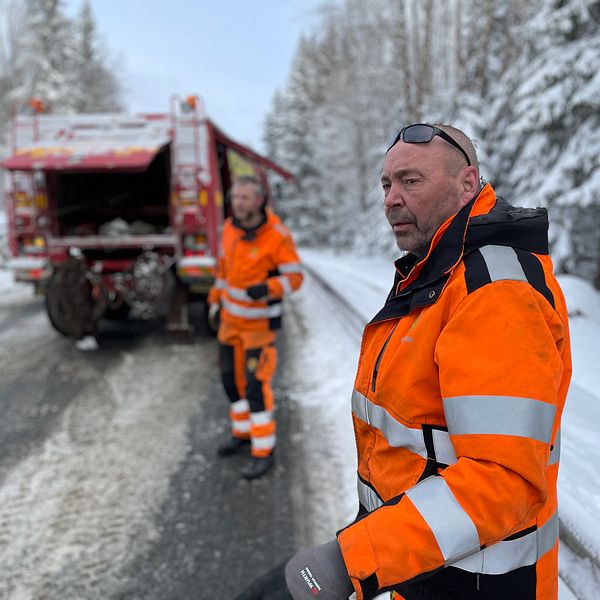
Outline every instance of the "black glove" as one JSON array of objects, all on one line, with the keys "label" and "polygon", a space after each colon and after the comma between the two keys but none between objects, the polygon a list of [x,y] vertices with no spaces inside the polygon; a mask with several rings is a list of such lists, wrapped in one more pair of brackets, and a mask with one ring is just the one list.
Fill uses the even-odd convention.
[{"label": "black glove", "polygon": [[215,332],[218,330],[220,319],[220,304],[210,304],[208,308],[208,322],[211,329]]},{"label": "black glove", "polygon": [[285,568],[288,560],[286,560],[254,581],[251,585],[242,591],[234,600],[293,600],[288,590],[285,578]]},{"label": "black glove", "polygon": [[268,295],[268,287],[266,283],[259,284],[253,285],[246,289],[247,295],[254,300],[257,300],[264,297]]},{"label": "black glove", "polygon": [[286,567],[286,580],[289,591],[294,600],[312,600],[315,596],[322,600],[346,600],[355,591],[347,571],[337,540],[333,540],[325,544],[299,552],[288,563]]}]

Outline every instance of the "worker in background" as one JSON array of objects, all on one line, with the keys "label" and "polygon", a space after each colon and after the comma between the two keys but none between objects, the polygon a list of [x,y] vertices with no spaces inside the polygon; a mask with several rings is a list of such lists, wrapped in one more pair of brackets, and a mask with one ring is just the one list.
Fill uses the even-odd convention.
[{"label": "worker in background", "polygon": [[406,600],[558,600],[558,545],[557,482],[560,447],[560,421],[572,373],[567,311],[563,295],[554,274],[548,247],[546,209],[517,208],[498,198],[490,184],[481,184],[475,147],[461,130],[445,125],[414,124],[401,129],[388,151],[382,173],[385,213],[400,248],[407,253],[396,261],[395,282],[383,308],[365,328],[352,400],[352,412],[358,452],[358,516],[328,543],[300,552],[282,567],[254,583],[239,599],[346,600],[355,591],[357,600],[368,600],[387,590]]},{"label": "worker in background", "polygon": [[242,176],[235,181],[231,190],[231,207],[233,215],[224,225],[216,282],[209,294],[209,319],[214,327],[219,314],[218,339],[220,346],[220,367],[223,385],[230,402],[231,437],[218,448],[218,454],[223,457],[237,454],[249,447],[251,456],[241,475],[247,479],[261,477],[273,467],[276,439],[275,407],[271,383],[276,368],[277,354],[275,344],[276,332],[281,326],[283,297],[300,287],[303,277],[300,261],[290,232],[273,212],[266,208],[266,197],[259,180],[251,176]]}]

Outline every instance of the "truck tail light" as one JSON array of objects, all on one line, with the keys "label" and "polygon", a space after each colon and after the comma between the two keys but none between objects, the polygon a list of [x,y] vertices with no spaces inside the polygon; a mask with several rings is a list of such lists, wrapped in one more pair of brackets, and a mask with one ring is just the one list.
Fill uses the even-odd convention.
[{"label": "truck tail light", "polygon": [[36,236],[33,238],[24,238],[23,250],[25,254],[31,255],[35,255],[44,254],[46,251],[46,243],[44,237],[40,236]]},{"label": "truck tail light", "polygon": [[195,235],[186,235],[183,240],[184,256],[202,256],[206,254],[207,250],[207,242],[206,235],[202,234]]}]

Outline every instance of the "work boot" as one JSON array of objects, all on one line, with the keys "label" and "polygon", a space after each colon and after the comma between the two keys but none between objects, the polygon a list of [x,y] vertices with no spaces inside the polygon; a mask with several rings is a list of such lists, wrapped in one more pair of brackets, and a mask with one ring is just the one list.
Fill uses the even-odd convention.
[{"label": "work boot", "polygon": [[250,439],[243,439],[235,437],[231,437],[225,442],[220,445],[217,450],[218,455],[222,457],[234,455],[239,453],[243,451],[246,447],[250,445]]},{"label": "work boot", "polygon": [[266,457],[257,457],[251,456],[248,462],[242,470],[241,475],[246,479],[250,480],[258,478],[264,475],[273,467],[274,461],[273,455],[272,454]]}]

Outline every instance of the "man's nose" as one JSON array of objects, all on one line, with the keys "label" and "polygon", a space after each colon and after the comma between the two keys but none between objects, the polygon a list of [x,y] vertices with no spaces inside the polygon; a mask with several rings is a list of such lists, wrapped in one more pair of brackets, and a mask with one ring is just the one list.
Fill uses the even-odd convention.
[{"label": "man's nose", "polygon": [[398,186],[392,184],[387,194],[384,199],[384,206],[387,208],[391,208],[397,206],[404,206],[405,204],[403,196]]}]

